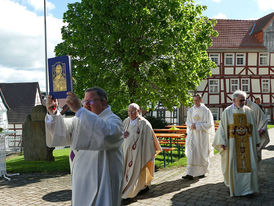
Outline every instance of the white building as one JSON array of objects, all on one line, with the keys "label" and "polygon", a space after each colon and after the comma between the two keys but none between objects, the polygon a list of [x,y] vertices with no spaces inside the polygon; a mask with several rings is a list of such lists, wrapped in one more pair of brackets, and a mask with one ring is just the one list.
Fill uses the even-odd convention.
[{"label": "white building", "polygon": [[8,120],[7,111],[10,109],[8,105],[2,92],[1,87],[0,89],[0,127],[4,129],[8,129]]}]

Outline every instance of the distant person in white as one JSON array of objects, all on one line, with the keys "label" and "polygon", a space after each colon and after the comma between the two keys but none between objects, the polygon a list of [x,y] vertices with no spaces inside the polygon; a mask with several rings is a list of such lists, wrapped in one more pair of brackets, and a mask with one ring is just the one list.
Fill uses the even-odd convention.
[{"label": "distant person in white", "polygon": [[258,104],[254,103],[248,99],[246,101],[246,106],[247,106],[253,111],[255,116],[255,120],[260,138],[261,142],[259,146],[257,149],[258,161],[260,161],[262,157],[262,151],[270,141],[268,132],[267,127],[268,121],[266,116],[263,111]]},{"label": "distant person in white", "polygon": [[93,87],[85,91],[84,99],[81,107],[81,102],[77,96],[72,92],[68,92],[66,103],[72,111],[76,113],[74,118],[63,118],[56,109],[57,107],[57,102],[53,100],[51,96],[47,96],[47,107],[48,113],[45,118],[47,144],[49,147],[71,145],[70,161],[72,176],[72,206],[116,206],[120,205],[121,199],[121,188],[123,176],[123,157],[122,153],[123,131],[123,127],[121,119],[113,113],[107,103],[107,97],[105,91],[97,87]]},{"label": "distant person in white", "polygon": [[189,109],[187,113],[187,119],[186,123],[187,127],[186,150],[187,162],[186,175],[181,178],[192,180],[196,177],[203,178],[208,171],[209,161],[209,156],[212,151],[212,148],[209,140],[213,140],[215,133],[213,117],[211,111],[202,103],[202,99],[200,95],[196,94],[193,98],[194,106]]}]

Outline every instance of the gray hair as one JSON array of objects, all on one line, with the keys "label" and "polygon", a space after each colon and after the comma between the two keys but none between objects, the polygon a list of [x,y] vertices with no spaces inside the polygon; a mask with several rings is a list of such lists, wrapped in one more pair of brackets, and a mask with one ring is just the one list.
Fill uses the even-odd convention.
[{"label": "gray hair", "polygon": [[247,96],[246,92],[239,90],[237,90],[233,93],[232,98],[233,100],[237,98],[239,96],[244,96],[245,100]]},{"label": "gray hair", "polygon": [[105,100],[107,101],[107,94],[106,93],[102,88],[98,87],[91,87],[93,88],[89,88],[85,90],[85,93],[90,92],[91,92],[95,91],[102,101]]},{"label": "gray hair", "polygon": [[139,105],[135,103],[131,103],[128,107],[128,108],[133,107],[138,110],[140,110],[140,109]]},{"label": "gray hair", "polygon": [[199,94],[195,94],[194,93],[193,98],[196,97],[200,100],[202,99],[201,95]]}]

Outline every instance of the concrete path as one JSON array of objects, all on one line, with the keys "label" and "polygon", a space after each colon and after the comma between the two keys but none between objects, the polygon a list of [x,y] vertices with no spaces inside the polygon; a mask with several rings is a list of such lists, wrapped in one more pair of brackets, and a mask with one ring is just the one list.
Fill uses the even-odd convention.
[{"label": "concrete path", "polygon": [[[259,179],[260,189],[260,193],[251,198],[243,197],[229,197],[228,189],[223,183],[223,177],[221,173],[220,160],[219,154],[211,158],[210,171],[207,177],[199,180],[188,181],[181,178],[184,172],[184,168],[163,169],[156,172],[154,180],[150,189],[145,195],[137,196],[130,205],[133,206],[166,206],[170,205],[174,206],[191,205],[239,205],[262,206],[260,205],[274,206],[274,129],[269,130],[271,141],[263,152],[263,159],[260,164]],[[10,183],[2,178],[0,180],[0,205],[3,206],[44,205],[48,206],[53,205],[71,205],[71,179],[70,175],[24,174],[23,174],[22,175],[13,177]]]}]

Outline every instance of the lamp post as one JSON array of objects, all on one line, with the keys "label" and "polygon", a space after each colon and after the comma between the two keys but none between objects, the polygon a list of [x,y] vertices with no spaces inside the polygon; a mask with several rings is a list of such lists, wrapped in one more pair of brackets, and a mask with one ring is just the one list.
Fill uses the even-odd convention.
[{"label": "lamp post", "polygon": [[44,32],[45,42],[45,67],[46,83],[46,95],[48,95],[48,68],[47,53],[47,37],[46,22],[46,0],[44,0],[44,30],[45,34]]}]

